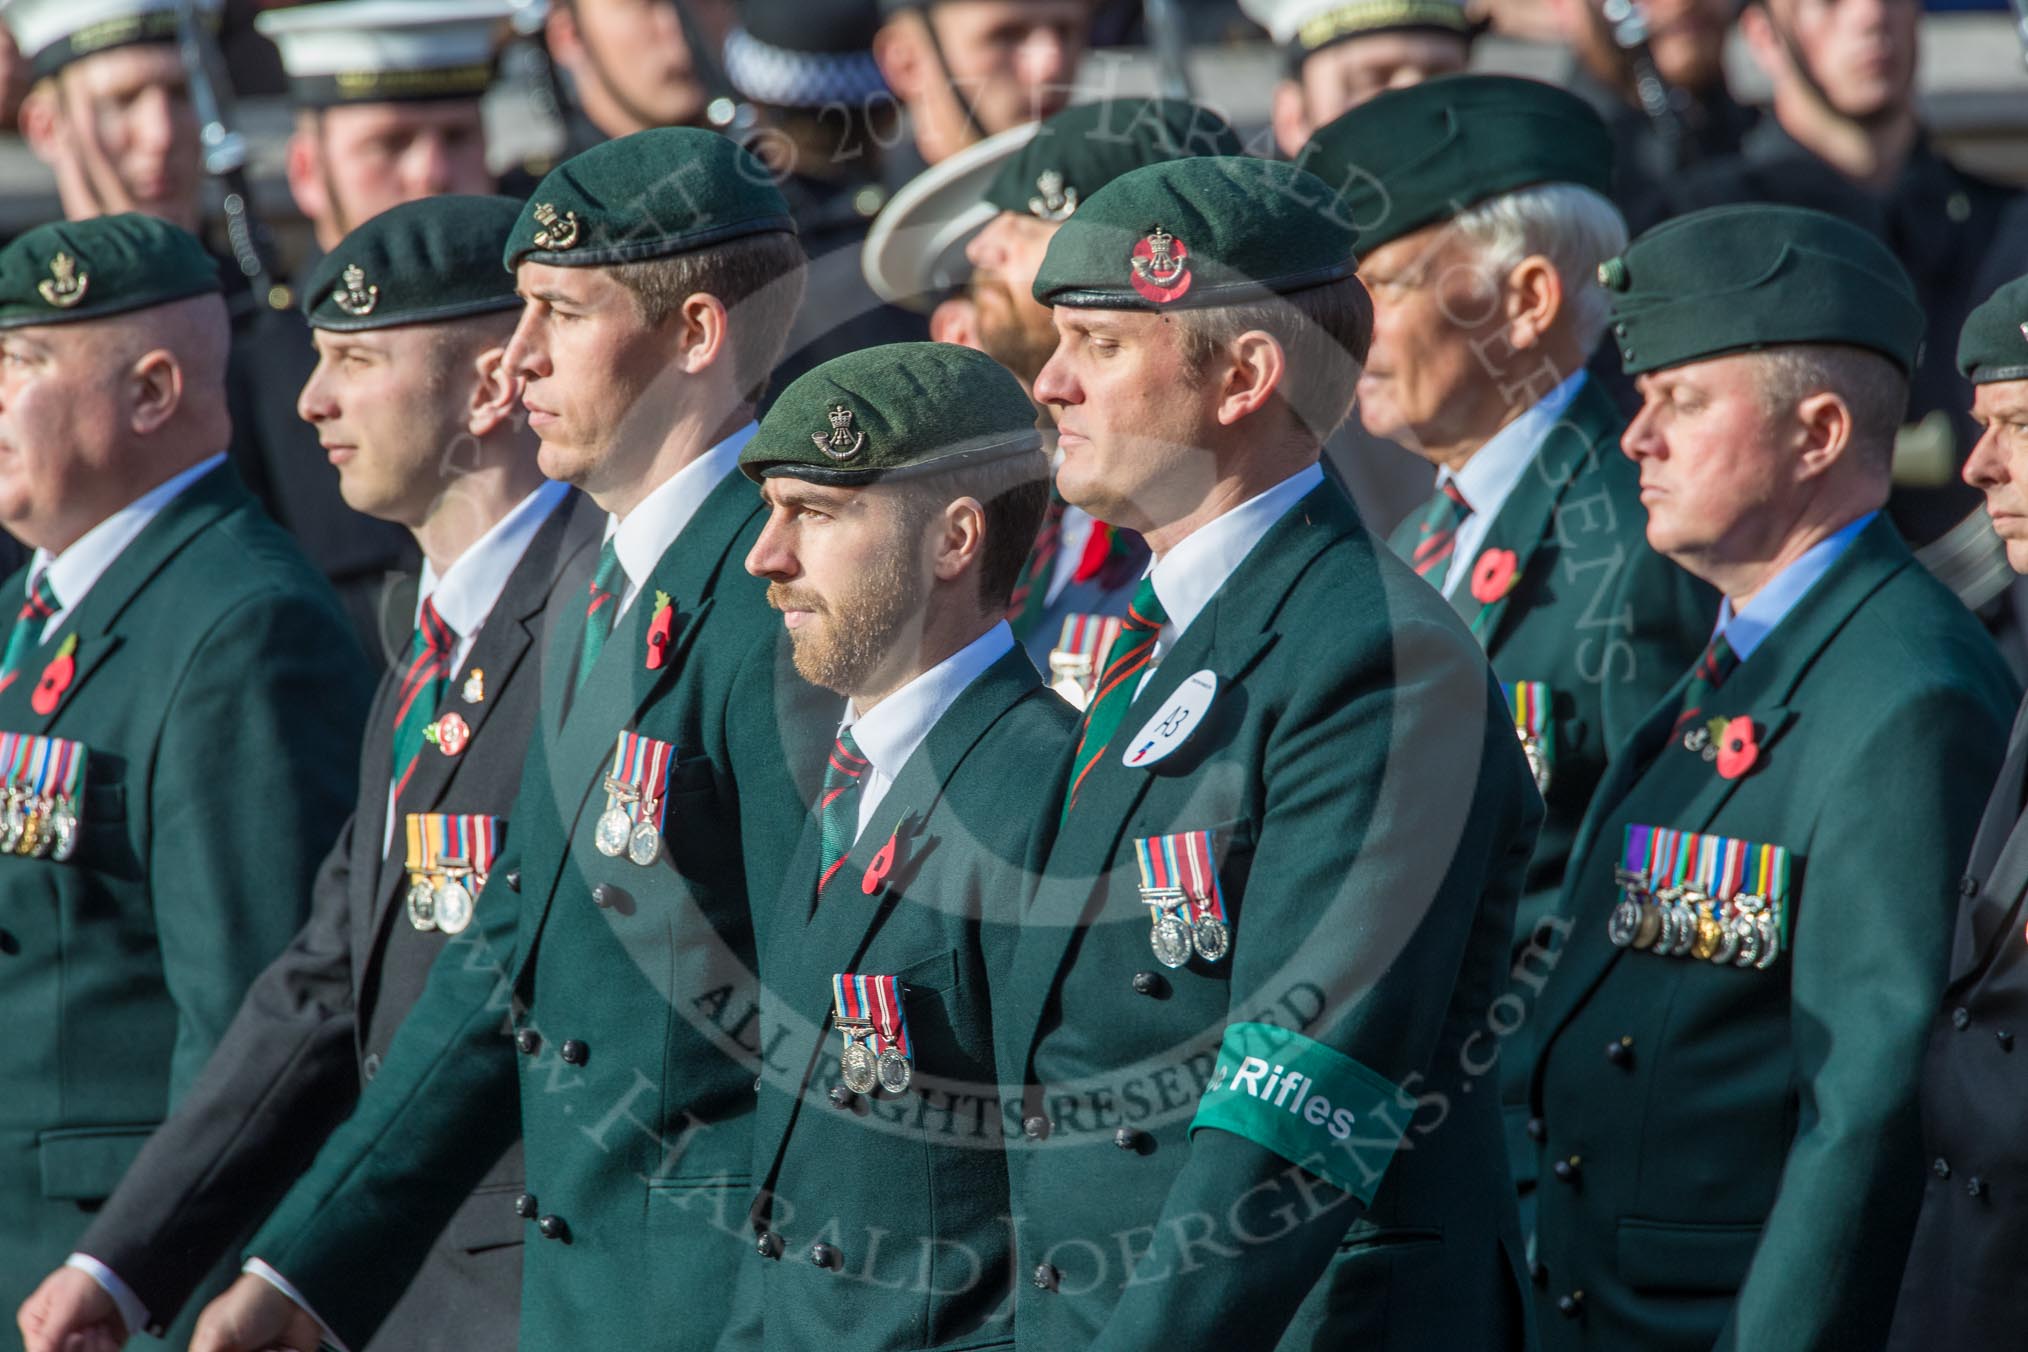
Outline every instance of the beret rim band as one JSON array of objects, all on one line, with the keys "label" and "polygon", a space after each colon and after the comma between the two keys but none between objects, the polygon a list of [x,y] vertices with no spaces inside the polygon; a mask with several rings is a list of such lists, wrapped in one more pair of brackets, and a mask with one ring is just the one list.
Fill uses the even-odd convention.
[{"label": "beret rim band", "polygon": [[748,235],[779,233],[797,237],[793,218],[786,215],[771,215],[684,234],[563,251],[539,249],[531,244],[509,252],[504,264],[510,272],[525,261],[560,267],[593,267],[644,261],[691,252]]},{"label": "beret rim band", "polygon": [[1873,353],[1890,362],[1906,379],[1913,375],[1911,358],[1907,355],[1889,351],[1880,343],[1843,334],[1744,338],[1689,353],[1666,353],[1659,359],[1644,359],[1634,366],[1627,363],[1622,349],[1622,367],[1625,374],[1632,376],[1674,369],[1697,362],[1728,356],[1764,352],[1772,349],[1799,346],[1855,348]]},{"label": "beret rim band", "polygon": [[[1041,450],[1044,442],[1040,430],[1031,428],[1015,435],[926,461],[900,466],[876,468],[855,468],[839,465],[814,465],[798,460],[760,455],[740,464],[741,472],[756,483],[772,478],[792,478],[831,487],[861,487],[880,482],[928,477]],[[1046,465],[1040,477],[1048,477]]]},{"label": "beret rim band", "polygon": [[383,320],[373,315],[330,320],[318,312],[332,293],[326,292],[313,307],[305,307],[304,317],[312,328],[333,332],[361,332],[441,322],[519,308],[525,303],[518,294],[455,302],[423,310],[391,311],[393,317]]},{"label": "beret rim band", "polygon": [[1130,310],[1163,313],[1184,309],[1206,308],[1274,295],[1285,295],[1308,290],[1356,275],[1357,260],[1350,260],[1328,267],[1269,279],[1203,284],[1194,282],[1187,294],[1174,301],[1160,304],[1150,301],[1131,288],[1118,291],[1061,285],[1035,297],[1042,304],[1072,308]]},{"label": "beret rim band", "polygon": [[1976,385],[2018,380],[2028,380],[2028,363],[1996,367],[1981,365],[1963,372],[1972,384]]},{"label": "beret rim band", "polygon": [[168,295],[152,295],[136,300],[110,302],[98,308],[81,308],[77,310],[51,310],[48,315],[29,315],[9,314],[0,309],[0,331],[83,322],[116,317],[203,296],[223,296],[223,287],[215,283]]}]

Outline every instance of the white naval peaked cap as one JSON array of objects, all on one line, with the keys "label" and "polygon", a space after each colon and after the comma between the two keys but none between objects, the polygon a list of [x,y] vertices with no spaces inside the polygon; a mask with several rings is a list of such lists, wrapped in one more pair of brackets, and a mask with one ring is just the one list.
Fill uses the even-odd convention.
[{"label": "white naval peaked cap", "polygon": [[1239,7],[1247,17],[1268,30],[1270,37],[1297,59],[1336,42],[1373,33],[1406,30],[1435,30],[1470,38],[1476,27],[1461,0],[1239,0]]},{"label": "white naval peaked cap", "polygon": [[[0,22],[4,22],[36,78],[47,77],[71,62],[104,50],[147,42],[172,42],[177,38],[177,5],[174,0],[0,0]],[[203,20],[214,25],[224,0],[194,0],[193,8]]]},{"label": "white naval peaked cap", "polygon": [[291,98],[300,106],[318,107],[367,102],[406,102],[481,97],[492,80],[499,52],[523,6],[508,0],[327,0],[260,12],[254,20],[257,30],[275,42],[289,80]]}]

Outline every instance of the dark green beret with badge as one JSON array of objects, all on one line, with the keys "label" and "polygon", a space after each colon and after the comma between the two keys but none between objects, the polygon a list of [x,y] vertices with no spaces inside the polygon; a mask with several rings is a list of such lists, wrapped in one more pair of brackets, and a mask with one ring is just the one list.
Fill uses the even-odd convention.
[{"label": "dark green beret with badge", "polygon": [[1621,256],[1602,263],[1597,273],[1612,302],[1612,333],[1628,375],[1634,375],[1721,355],[1789,344],[1851,345],[1874,351],[1892,360],[1905,374],[1913,369],[1925,319],[1904,269],[1889,251],[1867,231],[1829,214],[1802,208],[1758,204],[1717,207],[1679,216],[1644,233]]},{"label": "dark green beret with badge", "polygon": [[157,218],[134,212],[77,221],[49,223],[22,234],[0,250],[0,329],[93,320],[220,292],[217,265],[194,236]]},{"label": "dark green beret with badge", "polygon": [[524,260],[557,266],[608,266],[691,252],[739,238],[767,232],[795,232],[791,213],[767,169],[752,154],[725,136],[695,128],[673,127],[646,130],[603,143],[565,161],[541,180],[524,208],[507,245],[504,262],[510,270]]},{"label": "dark green beret with badge", "polygon": [[1349,276],[1357,269],[1353,251],[1359,237],[1350,220],[1336,210],[1326,185],[1293,165],[1247,157],[1192,157],[1146,166],[1121,176],[1084,203],[1053,237],[1032,290],[1038,303],[1084,308],[1153,310],[1238,304],[1318,286]]},{"label": "dark green beret with badge", "polygon": [[1034,406],[1013,374],[978,350],[945,343],[913,342],[874,346],[829,360],[796,379],[780,395],[739,457],[740,468],[755,483],[769,477],[790,477],[828,485],[853,486],[956,469],[1008,456],[1033,454],[1039,479],[1048,473]]},{"label": "dark green beret with badge", "polygon": [[1615,147],[1600,115],[1583,98],[1543,82],[1507,76],[1455,75],[1384,93],[1333,120],[1315,133],[1296,162],[1343,196],[1342,210],[1355,222],[1367,251],[1430,225],[1451,219],[1467,208],[1510,191],[1551,183],[1573,184],[1607,195]]},{"label": "dark green beret with badge", "polygon": [[985,200],[999,210],[1027,214],[1052,224],[1068,219],[1080,203],[1119,176],[1145,165],[1192,156],[1236,156],[1245,153],[1240,138],[1220,114],[1187,100],[1163,98],[1123,98],[1070,107],[1043,121],[1036,134],[1007,159],[985,192]]},{"label": "dark green beret with badge", "polygon": [[2028,275],[2001,286],[1991,297],[1972,311],[1962,329],[1957,355],[1958,367],[1971,383],[1977,384],[2028,379]]},{"label": "dark green beret with badge", "polygon": [[334,331],[358,331],[449,320],[522,307],[512,274],[500,268],[501,252],[521,212],[521,202],[498,196],[443,195],[416,200],[386,210],[349,233],[317,266],[304,291],[303,312],[313,327]]}]

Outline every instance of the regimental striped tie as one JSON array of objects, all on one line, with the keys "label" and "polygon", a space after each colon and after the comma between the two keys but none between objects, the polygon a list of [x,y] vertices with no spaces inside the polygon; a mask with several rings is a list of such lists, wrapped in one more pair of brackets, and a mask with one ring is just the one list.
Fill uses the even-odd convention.
[{"label": "regimental striped tie", "polygon": [[61,608],[46,569],[33,580],[31,591],[18,614],[0,659],[0,691],[7,689],[17,677],[28,656],[40,644],[44,623]]},{"label": "regimental striped tie", "polygon": [[1143,577],[1108,653],[1085,718],[1063,811],[1067,817],[1084,781],[1121,725],[1144,673],[1150,668],[1161,628],[1167,621],[1167,614],[1155,592],[1150,575]]},{"label": "regimental striped tie", "polygon": [[608,539],[603,545],[589,589],[585,628],[583,634],[574,690],[581,690],[613,630],[620,607],[620,595],[625,581],[613,539]]},{"label": "regimental striped tie", "polygon": [[864,777],[871,768],[870,762],[860,754],[849,729],[841,730],[830,754],[817,806],[821,837],[821,857],[817,891],[819,896],[843,863],[857,835],[858,809]]},{"label": "regimental striped tie", "polygon": [[428,741],[426,731],[436,718],[450,671],[458,635],[441,617],[431,600],[424,601],[405,661],[394,720],[393,741],[396,776],[395,796],[398,801]]},{"label": "regimental striped tie", "polygon": [[1672,737],[1700,719],[1704,704],[1739,664],[1739,658],[1722,632],[1714,636],[1698,663],[1691,680],[1685,689],[1683,704],[1671,732]]},{"label": "regimental striped tie", "polygon": [[1453,481],[1445,481],[1425,509],[1420,525],[1420,535],[1409,560],[1416,572],[1441,590],[1446,580],[1449,566],[1454,554],[1456,532],[1473,510]]},{"label": "regimental striped tie", "polygon": [[1011,595],[1006,616],[1017,642],[1024,642],[1040,621],[1047,607],[1048,592],[1062,541],[1062,524],[1066,507],[1065,501],[1052,491],[1041,528]]}]

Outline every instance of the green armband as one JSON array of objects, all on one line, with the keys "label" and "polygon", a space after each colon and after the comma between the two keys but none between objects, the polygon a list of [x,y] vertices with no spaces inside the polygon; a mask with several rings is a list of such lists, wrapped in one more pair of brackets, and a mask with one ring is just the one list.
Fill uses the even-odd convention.
[{"label": "green armband", "polygon": [[1210,1126],[1240,1136],[1285,1158],[1369,1204],[1407,1128],[1413,1102],[1391,1082],[1330,1047],[1284,1028],[1258,1023],[1234,1023],[1226,1029],[1215,1071],[1190,1127],[1191,1134]]}]

